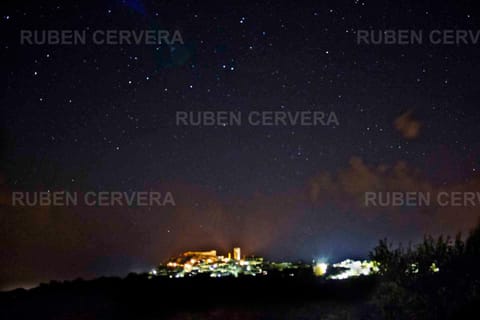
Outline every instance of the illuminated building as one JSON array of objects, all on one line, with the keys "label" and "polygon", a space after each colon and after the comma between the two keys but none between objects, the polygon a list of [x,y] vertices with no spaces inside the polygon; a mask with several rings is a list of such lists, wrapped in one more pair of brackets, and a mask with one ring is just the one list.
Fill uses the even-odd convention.
[{"label": "illuminated building", "polygon": [[[228,257],[217,255],[217,250],[203,251],[188,251],[176,258],[170,259],[166,266],[159,266],[157,275],[167,275],[172,278],[178,278],[200,274],[208,274],[212,277],[218,277],[246,275],[250,275],[255,276],[263,273],[263,258],[259,257],[252,257],[244,259],[241,258],[241,249],[237,247],[233,249],[233,260],[228,252]],[[160,271],[166,268],[166,272]],[[156,274],[150,273],[150,277]]]},{"label": "illuminated building", "polygon": [[[241,250],[239,247],[233,248],[233,260],[231,251],[227,256],[217,255],[217,250],[201,251],[188,251],[175,258],[170,259],[166,265],[161,265],[148,274],[149,278],[160,276],[167,276],[170,278],[177,278],[190,277],[198,275],[208,276],[215,278],[246,276],[264,276],[266,275],[274,277],[297,276],[312,276],[312,270],[314,275],[320,277],[324,276],[328,279],[340,280],[360,276],[367,276],[379,272],[379,264],[374,261],[356,261],[348,259],[330,266],[323,260],[317,261],[313,261],[313,264],[306,264],[300,261],[294,262],[284,262],[264,261],[262,257],[251,256],[242,259],[241,254]],[[439,268],[434,264],[429,268],[433,272],[438,272]]]},{"label": "illuminated building", "polygon": [[378,272],[379,270],[377,262],[373,261],[356,261],[348,259],[338,263],[334,264],[333,267],[342,271],[340,272],[329,276],[329,279],[341,280],[353,277],[363,276],[367,276]]},{"label": "illuminated building", "polygon": [[241,249],[239,247],[235,247],[233,250],[233,251],[234,260],[238,260],[237,261],[241,260]]},{"label": "illuminated building", "polygon": [[208,251],[188,251],[184,253],[183,252],[183,256],[192,256],[209,257],[217,257],[217,253],[216,250],[212,250]]}]

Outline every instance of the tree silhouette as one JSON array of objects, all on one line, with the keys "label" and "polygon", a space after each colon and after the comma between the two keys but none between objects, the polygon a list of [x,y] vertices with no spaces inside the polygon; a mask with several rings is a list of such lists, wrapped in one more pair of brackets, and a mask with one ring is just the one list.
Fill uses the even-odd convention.
[{"label": "tree silhouette", "polygon": [[377,292],[373,299],[381,317],[385,319],[456,319],[468,311],[480,315],[480,276],[479,272],[480,260],[480,221],[464,241],[460,233],[454,238],[442,236],[435,238],[427,234],[421,243],[415,246],[410,245],[405,248],[400,245],[396,248],[386,239],[382,239],[369,255],[371,259],[379,262],[381,278]]}]

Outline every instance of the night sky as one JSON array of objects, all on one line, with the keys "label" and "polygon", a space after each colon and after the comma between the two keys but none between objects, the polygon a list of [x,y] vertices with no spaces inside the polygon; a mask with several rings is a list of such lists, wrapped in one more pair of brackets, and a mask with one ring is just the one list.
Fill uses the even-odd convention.
[{"label": "night sky", "polygon": [[[34,285],[43,281],[118,275],[146,270],[187,249],[216,249],[223,252],[240,245],[244,253],[262,255],[270,259],[336,259],[365,256],[382,237],[405,242],[419,240],[425,234],[468,232],[478,219],[479,208],[365,208],[361,199],[365,191],[432,190],[480,191],[479,89],[480,79],[480,43],[456,45],[376,45],[356,44],[356,30],[414,29],[419,30],[480,30],[480,12],[473,1],[287,1],[222,3],[203,1],[110,0],[106,1],[18,1],[1,4],[0,15],[1,112],[0,131],[0,289]],[[12,207],[11,192],[47,190],[90,191],[170,191],[175,197],[176,207]],[[311,110],[334,111],[339,120],[339,126],[176,126],[176,111],[208,111],[292,111]],[[154,45],[20,45],[20,30],[109,30],[179,30],[185,43]]]}]

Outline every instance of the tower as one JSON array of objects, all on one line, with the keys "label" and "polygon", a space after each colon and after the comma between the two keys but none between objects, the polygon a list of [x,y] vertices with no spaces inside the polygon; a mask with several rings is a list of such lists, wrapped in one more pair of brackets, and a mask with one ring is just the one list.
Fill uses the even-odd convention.
[{"label": "tower", "polygon": [[233,249],[233,256],[235,260],[241,260],[241,251],[240,247],[236,247],[234,248]]}]

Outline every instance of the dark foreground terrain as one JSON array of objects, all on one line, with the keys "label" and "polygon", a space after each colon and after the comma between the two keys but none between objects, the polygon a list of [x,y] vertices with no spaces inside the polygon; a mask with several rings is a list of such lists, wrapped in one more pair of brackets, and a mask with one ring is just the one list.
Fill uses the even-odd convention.
[{"label": "dark foreground terrain", "polygon": [[348,319],[352,316],[356,319],[368,319],[370,313],[367,301],[376,286],[377,281],[374,277],[362,278],[345,281],[327,281],[311,277],[287,277],[283,278],[253,277],[227,278],[222,279],[200,278],[171,279],[165,278],[148,279],[140,275],[131,275],[125,279],[113,278],[102,278],[90,281],[77,281],[44,285],[27,291],[22,289],[0,294],[0,319],[7,319]]}]

